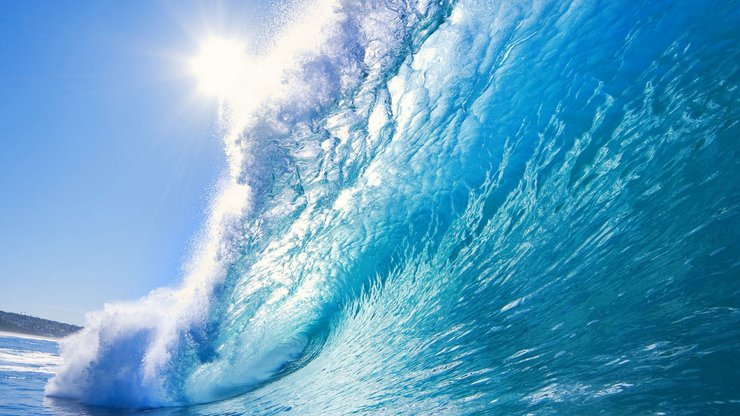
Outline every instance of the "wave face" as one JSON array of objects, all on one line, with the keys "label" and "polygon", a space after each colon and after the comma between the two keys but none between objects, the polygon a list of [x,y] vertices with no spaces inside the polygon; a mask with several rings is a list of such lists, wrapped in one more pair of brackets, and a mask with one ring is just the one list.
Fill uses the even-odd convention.
[{"label": "wave face", "polygon": [[300,9],[254,60],[276,70],[258,79],[246,77],[224,104],[225,146],[231,170],[215,200],[200,246],[180,287],[158,290],[136,303],[110,305],[89,316],[85,330],[62,343],[63,366],[47,386],[47,394],[110,407],[147,408],[212,403],[192,409],[199,414],[281,413],[312,414],[384,413],[403,414],[538,413],[682,414],[738,411],[740,327],[740,105],[740,14],[737,2],[712,0],[582,2],[462,0],[458,1],[321,1]]}]

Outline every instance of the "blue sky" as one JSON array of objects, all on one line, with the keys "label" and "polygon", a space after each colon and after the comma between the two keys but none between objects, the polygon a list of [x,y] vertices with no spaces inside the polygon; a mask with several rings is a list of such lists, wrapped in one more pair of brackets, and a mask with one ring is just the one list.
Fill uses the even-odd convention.
[{"label": "blue sky", "polygon": [[152,289],[180,281],[184,259],[201,224],[213,190],[226,165],[216,127],[217,102],[196,93],[196,82],[186,69],[182,59],[197,52],[198,37],[254,31],[264,20],[265,7],[254,2],[112,1],[0,1],[0,235],[0,309],[82,324],[84,312],[100,308],[107,301],[136,299]]}]

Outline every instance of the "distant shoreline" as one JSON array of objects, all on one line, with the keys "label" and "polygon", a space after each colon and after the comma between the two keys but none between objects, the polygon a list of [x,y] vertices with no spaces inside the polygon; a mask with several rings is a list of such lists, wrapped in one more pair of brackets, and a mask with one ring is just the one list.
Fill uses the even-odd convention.
[{"label": "distant shoreline", "polygon": [[0,331],[12,334],[21,334],[29,336],[34,336],[43,338],[60,339],[79,331],[83,328],[78,326],[22,314],[0,311]]},{"label": "distant shoreline", "polygon": [[49,341],[58,342],[64,338],[60,338],[47,336],[36,335],[17,332],[4,331],[0,331],[0,337],[6,337],[28,339]]}]

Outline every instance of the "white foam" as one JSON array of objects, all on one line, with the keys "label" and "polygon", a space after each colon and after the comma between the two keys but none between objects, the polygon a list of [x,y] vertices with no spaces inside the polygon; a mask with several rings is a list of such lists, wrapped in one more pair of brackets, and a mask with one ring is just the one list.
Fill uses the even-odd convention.
[{"label": "white foam", "polygon": [[[324,114],[345,96],[364,88],[372,92],[397,57],[406,33],[429,7],[423,1],[416,10],[394,10],[372,2],[358,3],[336,0],[303,3],[297,18],[275,37],[274,44],[259,56],[246,56],[244,72],[232,80],[234,88],[222,89],[225,152],[229,163],[229,174],[221,183],[204,230],[180,287],[156,290],[137,302],[107,304],[102,311],[88,314],[84,330],[61,342],[62,365],[45,389],[49,395],[73,398],[87,403],[133,407],[151,407],[210,401],[228,396],[267,379],[304,349],[307,342],[300,330],[313,313],[304,309],[320,301],[317,283],[330,277],[318,274],[305,275],[298,291],[295,274],[283,268],[277,256],[265,256],[254,266],[256,270],[269,270],[259,279],[250,277],[245,260],[253,251],[270,244],[271,233],[302,204],[296,161],[318,165],[324,156],[336,151],[336,146],[350,145],[354,135],[344,118],[339,124],[344,141],[317,142],[314,146],[296,141],[295,131],[311,131],[311,120]],[[208,332],[215,301],[229,303],[223,308],[245,321],[233,329],[224,321],[225,332]],[[279,245],[290,247],[294,232],[309,232],[305,218],[295,222]],[[385,120],[380,112],[373,119],[372,130],[376,135]],[[217,291],[236,287],[244,290],[233,295]],[[279,185],[287,189],[275,197],[274,188]],[[351,201],[336,200],[338,210]],[[378,172],[369,178],[377,186]]]}]

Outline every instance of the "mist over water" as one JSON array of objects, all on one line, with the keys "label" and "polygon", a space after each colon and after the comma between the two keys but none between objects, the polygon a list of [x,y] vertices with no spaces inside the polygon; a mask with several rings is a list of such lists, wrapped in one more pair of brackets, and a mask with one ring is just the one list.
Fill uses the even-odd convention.
[{"label": "mist over water", "polygon": [[62,343],[62,366],[46,388],[47,395],[110,407],[147,408],[211,403],[189,409],[191,413],[400,414],[551,414],[734,413],[740,406],[740,310],[740,164],[738,90],[740,62],[740,10],[736,1],[631,1],[595,2],[462,0],[455,2],[321,2],[293,10],[296,18],[281,29],[223,101],[224,142],[230,170],[222,182],[199,247],[180,286],[158,290],[136,303],[111,305],[89,316],[84,331]]}]

